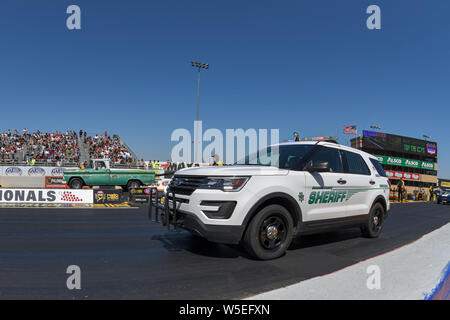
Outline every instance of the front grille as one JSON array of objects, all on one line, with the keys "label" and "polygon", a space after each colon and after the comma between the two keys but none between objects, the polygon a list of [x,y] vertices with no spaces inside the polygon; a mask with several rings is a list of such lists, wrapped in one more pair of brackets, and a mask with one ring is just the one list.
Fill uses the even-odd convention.
[{"label": "front grille", "polygon": [[176,194],[186,195],[190,195],[201,185],[206,183],[207,179],[206,177],[202,176],[174,176],[169,186],[172,191]]}]

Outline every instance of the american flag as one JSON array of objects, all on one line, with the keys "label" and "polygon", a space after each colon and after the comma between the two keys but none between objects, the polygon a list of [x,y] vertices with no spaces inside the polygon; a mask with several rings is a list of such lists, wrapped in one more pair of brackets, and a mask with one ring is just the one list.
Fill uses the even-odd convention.
[{"label": "american flag", "polygon": [[357,127],[355,126],[344,126],[344,134],[355,134],[356,136],[357,132]]}]

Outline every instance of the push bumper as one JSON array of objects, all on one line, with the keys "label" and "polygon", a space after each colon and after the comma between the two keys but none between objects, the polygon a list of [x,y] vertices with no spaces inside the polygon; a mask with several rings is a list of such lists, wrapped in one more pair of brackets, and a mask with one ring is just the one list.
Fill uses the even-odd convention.
[{"label": "push bumper", "polygon": [[164,204],[161,204],[161,198],[158,198],[157,193],[154,195],[152,194],[150,198],[149,209],[149,219],[159,223],[159,222],[169,230],[178,231],[178,228],[185,229],[210,241],[219,243],[230,244],[238,244],[242,237],[245,228],[241,225],[206,224],[202,221],[194,214],[179,209],[179,206],[176,195],[168,189],[164,197]]}]

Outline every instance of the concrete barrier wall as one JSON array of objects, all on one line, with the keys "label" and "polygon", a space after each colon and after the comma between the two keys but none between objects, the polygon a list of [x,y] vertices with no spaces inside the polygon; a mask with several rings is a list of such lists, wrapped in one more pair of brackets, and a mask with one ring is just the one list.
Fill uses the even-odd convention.
[{"label": "concrete barrier wall", "polygon": [[45,178],[41,176],[36,177],[28,176],[0,176],[0,186],[4,188],[44,188],[45,186]]},{"label": "concrete barrier wall", "polygon": [[65,167],[43,166],[28,166],[12,165],[8,166],[4,165],[0,165],[0,176],[8,176],[12,177],[23,176],[30,176],[34,177],[43,176],[59,176],[63,175],[63,171],[69,169],[75,169],[78,167]]}]

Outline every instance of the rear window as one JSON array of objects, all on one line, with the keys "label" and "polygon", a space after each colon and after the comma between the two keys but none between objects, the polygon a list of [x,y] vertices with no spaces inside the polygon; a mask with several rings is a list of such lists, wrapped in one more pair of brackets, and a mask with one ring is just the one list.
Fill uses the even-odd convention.
[{"label": "rear window", "polygon": [[315,161],[323,161],[328,162],[328,164],[330,168],[330,172],[334,172],[339,173],[344,172],[340,154],[338,149],[334,148],[319,146],[317,151],[311,156],[310,160]]},{"label": "rear window", "polygon": [[377,171],[380,176],[385,177],[386,177],[386,174],[382,166],[379,162],[378,160],[370,158],[371,163],[373,164]]},{"label": "rear window", "polygon": [[348,173],[355,174],[370,175],[370,171],[366,164],[364,160],[359,154],[347,151],[344,151],[346,158],[348,166]]}]

